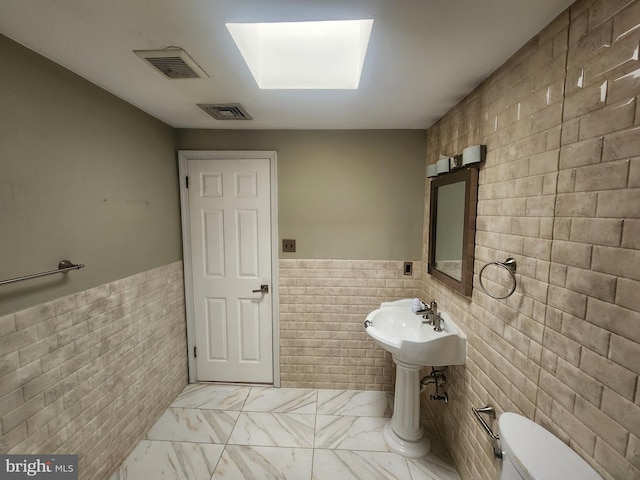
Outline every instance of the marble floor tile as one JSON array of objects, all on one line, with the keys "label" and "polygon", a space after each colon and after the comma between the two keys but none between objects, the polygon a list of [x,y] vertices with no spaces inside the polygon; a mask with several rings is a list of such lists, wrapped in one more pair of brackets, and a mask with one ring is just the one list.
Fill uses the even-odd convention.
[{"label": "marble floor tile", "polygon": [[360,480],[364,479],[371,480],[412,480],[405,457],[393,453],[343,450],[331,450],[315,449],[314,454],[312,480]]},{"label": "marble floor tile", "polygon": [[311,389],[287,388],[281,388],[275,389],[271,387],[252,387],[251,391],[242,410],[244,411],[282,413],[289,413],[312,414],[316,414],[316,406],[317,390]]},{"label": "marble floor tile", "polygon": [[361,450],[385,452],[390,450],[383,437],[383,427],[389,420],[388,418],[376,417],[339,416],[327,415],[317,415],[316,423],[315,448],[332,449]]},{"label": "marble floor tile", "polygon": [[211,479],[240,480],[309,480],[311,476],[313,450],[309,449],[228,445],[225,450]]},{"label": "marble floor tile", "polygon": [[110,480],[142,480],[146,479],[163,480],[210,480],[211,477],[224,449],[223,445],[204,444],[142,440],[130,455],[112,476]]},{"label": "marble floor tile", "polygon": [[228,441],[229,444],[240,445],[272,446],[306,448],[312,448],[314,440],[315,415],[255,412],[242,412],[239,417]]},{"label": "marble floor tile", "polygon": [[377,391],[318,390],[318,406],[317,413],[329,415],[349,415],[383,417],[390,417],[392,413],[389,404],[386,392]]},{"label": "marble floor tile", "polygon": [[187,386],[171,405],[171,407],[193,408],[223,410],[241,410],[252,387],[245,386],[206,384],[193,384]]},{"label": "marble floor tile", "polygon": [[432,440],[432,451],[422,459],[407,459],[391,451],[384,440],[383,429],[392,410],[388,401],[389,393],[356,391],[274,388],[211,384],[188,385],[109,480],[194,480],[237,479],[266,480],[273,479],[296,480],[460,480],[446,450],[434,431],[425,425],[428,434]]},{"label": "marble floor tile", "polygon": [[185,442],[206,443],[223,444],[227,442],[239,416],[239,411],[229,411],[176,408],[170,407],[151,428],[145,437],[150,440],[159,440]]}]

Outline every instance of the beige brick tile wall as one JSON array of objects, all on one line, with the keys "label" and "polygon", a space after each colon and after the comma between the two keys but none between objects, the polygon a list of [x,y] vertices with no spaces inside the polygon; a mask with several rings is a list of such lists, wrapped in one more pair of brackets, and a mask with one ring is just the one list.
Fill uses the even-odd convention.
[{"label": "beige brick tile wall", "polygon": [[[472,299],[463,298],[426,275],[424,297],[433,297],[458,320],[468,336],[468,363],[448,371],[449,406],[423,400],[423,406],[444,437],[464,479],[496,479],[499,463],[494,461],[488,440],[469,408],[493,403],[498,412],[515,411],[530,417],[563,439],[608,479],[627,480],[640,478],[640,388],[640,294],[640,187],[638,168],[640,153],[639,80],[640,0],[579,0],[531,41],[428,131],[428,163],[433,163],[440,154],[458,154],[466,145],[487,144],[487,159],[480,172],[474,289]],[[518,288],[510,299],[499,301],[487,297],[478,287],[477,272],[488,262],[512,256],[518,261]],[[497,289],[508,280],[488,272],[488,284]]]},{"label": "beige brick tile wall", "polygon": [[187,383],[186,338],[182,265],[180,261],[21,311],[0,317],[0,453],[73,453],[79,455],[79,479],[105,479],[122,462],[154,422]]},{"label": "beige brick tile wall", "polygon": [[381,302],[418,296],[422,286],[424,269],[421,262],[413,262],[414,274],[410,276],[403,275],[403,261],[323,260],[297,260],[281,259],[279,265],[280,287],[280,332],[281,386],[288,387],[327,388],[377,390],[394,390],[395,369],[390,354],[375,344],[364,331],[363,323],[366,314],[378,307]]}]

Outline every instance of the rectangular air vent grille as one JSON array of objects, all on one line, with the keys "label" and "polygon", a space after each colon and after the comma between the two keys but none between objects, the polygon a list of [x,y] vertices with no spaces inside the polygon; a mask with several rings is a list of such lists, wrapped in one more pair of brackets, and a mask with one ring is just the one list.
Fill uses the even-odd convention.
[{"label": "rectangular air vent grille", "polygon": [[133,52],[146,61],[166,77],[170,79],[205,78],[209,78],[206,73],[183,49],[177,48],[169,48],[161,50],[137,50]]},{"label": "rectangular air vent grille", "polygon": [[198,104],[198,106],[211,116],[217,120],[253,120],[250,114],[238,103],[230,103],[226,104]]}]

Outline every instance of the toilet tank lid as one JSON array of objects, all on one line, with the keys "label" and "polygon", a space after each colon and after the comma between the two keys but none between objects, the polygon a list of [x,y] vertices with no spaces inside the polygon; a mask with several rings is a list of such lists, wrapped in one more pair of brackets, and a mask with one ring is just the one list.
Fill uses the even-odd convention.
[{"label": "toilet tank lid", "polygon": [[601,476],[583,459],[563,442],[551,433],[536,423],[518,414],[508,412],[500,415],[499,420],[500,437],[502,449],[512,462],[523,478],[551,480],[565,480],[569,478],[574,478],[584,480],[602,480]]}]

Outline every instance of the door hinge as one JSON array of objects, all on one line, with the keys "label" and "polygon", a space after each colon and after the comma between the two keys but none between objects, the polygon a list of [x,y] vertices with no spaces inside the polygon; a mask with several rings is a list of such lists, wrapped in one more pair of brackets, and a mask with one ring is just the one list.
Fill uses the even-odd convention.
[{"label": "door hinge", "polygon": [[185,186],[188,190],[189,186],[189,178],[187,175],[185,178]]},{"label": "door hinge", "polygon": [[193,348],[193,353],[194,357],[197,357],[197,348],[195,345]]}]

